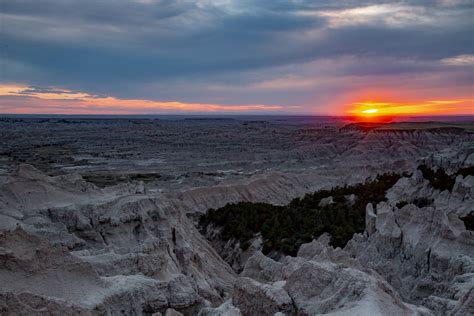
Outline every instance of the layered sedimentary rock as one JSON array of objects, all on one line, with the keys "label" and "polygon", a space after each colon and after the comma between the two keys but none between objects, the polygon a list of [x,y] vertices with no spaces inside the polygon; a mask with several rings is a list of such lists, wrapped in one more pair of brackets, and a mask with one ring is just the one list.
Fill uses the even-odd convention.
[{"label": "layered sedimentary rock", "polygon": [[[169,201],[161,201],[146,194],[140,183],[100,190],[77,175],[50,177],[24,164],[15,175],[2,178],[1,187],[2,217],[0,239],[2,266],[0,270],[1,307],[3,311],[21,313],[90,314],[164,312],[170,307],[186,314],[217,315],[233,314],[254,315],[272,315],[276,313],[310,315],[321,313],[347,314],[368,313],[416,314],[467,313],[472,311],[474,279],[473,259],[474,245],[473,232],[467,230],[461,219],[472,212],[473,176],[458,177],[451,192],[438,192],[417,171],[410,177],[401,178],[387,193],[387,201],[374,206],[367,205],[366,232],[354,236],[344,250],[327,246],[330,236],[324,235],[311,243],[302,245],[296,257],[284,257],[278,262],[258,252],[258,241],[239,276],[222,260],[197,231],[187,217]],[[430,205],[417,207],[421,198]]]},{"label": "layered sedimentary rock", "polygon": [[3,265],[0,270],[1,288],[5,307],[13,299],[21,303],[16,308],[22,312],[40,311],[47,306],[72,313],[78,310],[87,310],[96,313],[137,313],[163,311],[169,307],[188,312],[195,311],[211,303],[221,303],[230,291],[235,277],[233,272],[208,244],[182,212],[143,193],[139,186],[118,187],[110,191],[103,191],[87,183],[78,176],[64,177],[49,177],[28,166],[22,166],[16,175],[2,179],[0,194],[2,203],[2,231],[0,238]]},{"label": "layered sedimentary rock", "polygon": [[[422,176],[420,172],[416,172],[411,178],[402,178],[387,194],[388,201],[378,204],[375,208],[369,204],[367,208],[367,228],[366,233],[354,236],[345,249],[358,259],[365,266],[377,271],[396,288],[405,299],[428,307],[439,312],[453,311],[464,301],[468,301],[472,304],[472,289],[474,285],[474,231],[467,230],[461,218],[474,211],[474,177],[470,176],[465,177],[457,176],[452,192],[435,190]],[[426,206],[419,207],[412,203],[421,200],[425,201]]]},{"label": "layered sedimentary rock", "polygon": [[[234,244],[224,245],[223,258],[235,262],[238,275],[197,230],[189,216],[236,201],[263,201],[278,204],[288,203],[292,198],[323,188],[363,181],[369,176],[384,171],[412,171],[419,161],[429,161],[451,170],[461,165],[473,165],[472,134],[416,131],[364,132],[293,124],[224,122],[225,135],[213,134],[213,123],[183,124],[172,122],[88,122],[80,129],[70,124],[47,121],[47,128],[2,122],[0,188],[0,314],[32,314],[81,315],[121,314],[249,315],[378,314],[446,314],[465,315],[474,313],[473,268],[473,232],[467,229],[464,220],[473,210],[473,178],[458,176],[452,191],[437,191],[418,173],[402,179],[387,192],[387,202],[367,206],[365,232],[355,236],[344,249],[328,247],[328,235],[301,247],[296,257],[282,257],[278,262],[258,252],[260,237],[256,235],[250,252],[244,253]],[[105,181],[102,175],[111,175],[128,181]],[[115,132],[98,138],[96,133],[103,133],[103,125]],[[25,160],[44,170],[17,163]],[[123,138],[114,137],[118,131],[125,131]],[[67,141],[72,137],[79,140],[73,144]]]},{"label": "layered sedimentary rock", "polygon": [[333,251],[315,240],[312,244],[304,245],[297,257],[286,257],[279,262],[275,262],[260,253],[256,253],[248,262],[241,276],[237,281],[234,287],[233,304],[247,315],[272,315],[277,312],[281,312],[287,315],[312,315],[321,314],[350,315],[387,314],[391,315],[410,314],[430,314],[430,310],[404,303],[397,293],[382,277],[372,270],[363,268],[352,260],[347,253],[337,259],[330,260],[327,256],[321,256],[321,252]]}]

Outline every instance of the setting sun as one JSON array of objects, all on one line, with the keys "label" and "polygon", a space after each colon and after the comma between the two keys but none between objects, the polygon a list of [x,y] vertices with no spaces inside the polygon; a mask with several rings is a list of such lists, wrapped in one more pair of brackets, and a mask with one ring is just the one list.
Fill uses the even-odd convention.
[{"label": "setting sun", "polygon": [[366,114],[374,114],[378,112],[378,109],[368,109],[366,110],[362,110],[361,113]]},{"label": "setting sun", "polygon": [[[412,116],[429,115],[452,115],[473,112],[473,100],[470,98],[465,98],[447,99],[441,100],[437,99],[431,100],[417,100],[409,101],[405,100],[401,101],[388,101],[386,97],[385,100],[381,101],[366,100],[347,103],[346,113],[360,120],[381,121],[398,116],[404,116],[408,115]],[[389,97],[393,98],[394,96]]]}]

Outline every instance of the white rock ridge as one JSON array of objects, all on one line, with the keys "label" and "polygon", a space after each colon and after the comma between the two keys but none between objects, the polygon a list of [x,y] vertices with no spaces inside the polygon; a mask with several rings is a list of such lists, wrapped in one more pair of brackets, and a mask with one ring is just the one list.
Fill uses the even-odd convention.
[{"label": "white rock ridge", "polygon": [[[403,178],[391,189],[387,193],[388,202],[382,202],[374,208],[369,204],[367,208],[367,228],[365,233],[357,235],[346,246],[345,250],[355,257],[365,266],[375,270],[394,286],[404,299],[417,304],[421,304],[439,313],[446,313],[468,307],[460,307],[459,304],[471,304],[470,313],[474,312],[472,287],[474,289],[474,231],[468,231],[460,218],[474,210],[474,176],[458,177],[452,192],[434,190],[420,173],[416,173],[410,178]],[[420,208],[410,203],[398,209],[397,203],[401,201],[409,202],[419,198],[423,198],[431,204]]]},{"label": "white rock ridge", "polygon": [[[0,177],[0,314],[100,315],[104,314],[223,315],[421,315],[438,314],[467,315],[474,314],[474,232],[467,229],[462,219],[473,211],[474,176],[458,177],[452,190],[441,192],[432,188],[419,172],[399,180],[387,193],[387,201],[366,207],[366,231],[353,237],[344,249],[329,247],[330,236],[324,234],[319,239],[301,246],[296,257],[283,257],[277,262],[258,251],[261,238],[257,236],[249,252],[244,254],[233,248],[229,250],[241,273],[237,275],[193,225],[186,215],[196,202],[198,210],[224,203],[223,199],[202,201],[194,197],[212,196],[212,187],[202,195],[197,192],[175,194],[149,194],[141,182],[100,189],[76,175],[50,177],[27,165],[22,165],[15,174]],[[240,198],[250,188],[240,186],[223,190],[236,192],[230,200]]]},{"label": "white rock ridge", "polygon": [[78,310],[86,310],[95,313],[111,313],[142,314],[146,312],[163,312],[170,307],[186,313],[197,312],[207,301],[220,305],[231,290],[235,275],[231,268],[219,257],[184,214],[167,202],[137,191],[134,186],[121,186],[106,190],[99,189],[76,176],[49,177],[28,166],[22,166],[17,174],[0,180],[1,223],[0,254],[3,263],[0,269],[0,305],[10,312],[12,300],[18,302],[15,310],[20,313],[39,311],[47,305],[59,311],[65,310],[73,314]]},{"label": "white rock ridge", "polygon": [[241,276],[234,287],[233,304],[247,315],[272,315],[277,312],[281,312],[287,315],[313,315],[322,314],[345,315],[385,315],[431,314],[428,309],[404,303],[395,290],[382,278],[375,272],[369,269],[360,268],[346,253],[341,253],[340,260],[331,261],[319,254],[332,250],[316,241],[309,244],[303,245],[297,257],[286,257],[280,262],[274,262],[260,253],[256,253],[248,262]]}]

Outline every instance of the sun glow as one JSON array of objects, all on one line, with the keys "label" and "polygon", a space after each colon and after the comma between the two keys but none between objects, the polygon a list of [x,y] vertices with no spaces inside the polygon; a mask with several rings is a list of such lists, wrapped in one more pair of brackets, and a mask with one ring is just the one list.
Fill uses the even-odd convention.
[{"label": "sun glow", "polygon": [[361,113],[366,114],[374,114],[378,112],[378,109],[368,109],[366,110],[362,110]]},{"label": "sun glow", "polygon": [[346,113],[360,120],[375,121],[380,121],[392,118],[396,116],[438,115],[450,115],[460,113],[474,113],[473,99],[465,98],[461,98],[457,99],[451,99],[443,100],[437,99],[433,100],[408,102],[406,101],[393,102],[385,101],[363,101],[353,102],[347,105]]},{"label": "sun glow", "polygon": [[356,116],[364,118],[364,120],[368,120],[372,121],[377,119],[379,115],[380,108],[387,105],[387,103],[378,102],[370,101],[365,101],[363,102],[358,102],[354,103],[355,109],[355,114]]}]

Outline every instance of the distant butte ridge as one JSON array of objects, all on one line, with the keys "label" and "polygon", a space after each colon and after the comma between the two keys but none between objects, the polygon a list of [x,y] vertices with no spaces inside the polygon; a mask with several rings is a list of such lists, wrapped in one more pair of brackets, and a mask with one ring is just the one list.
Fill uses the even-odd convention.
[{"label": "distant butte ridge", "polygon": [[400,122],[390,123],[368,122],[357,122],[348,124],[341,128],[341,130],[348,131],[358,131],[367,132],[371,131],[376,132],[408,132],[420,130],[438,133],[447,133],[458,134],[466,132],[467,133],[474,133],[474,122],[438,122],[432,121],[430,122]]}]

